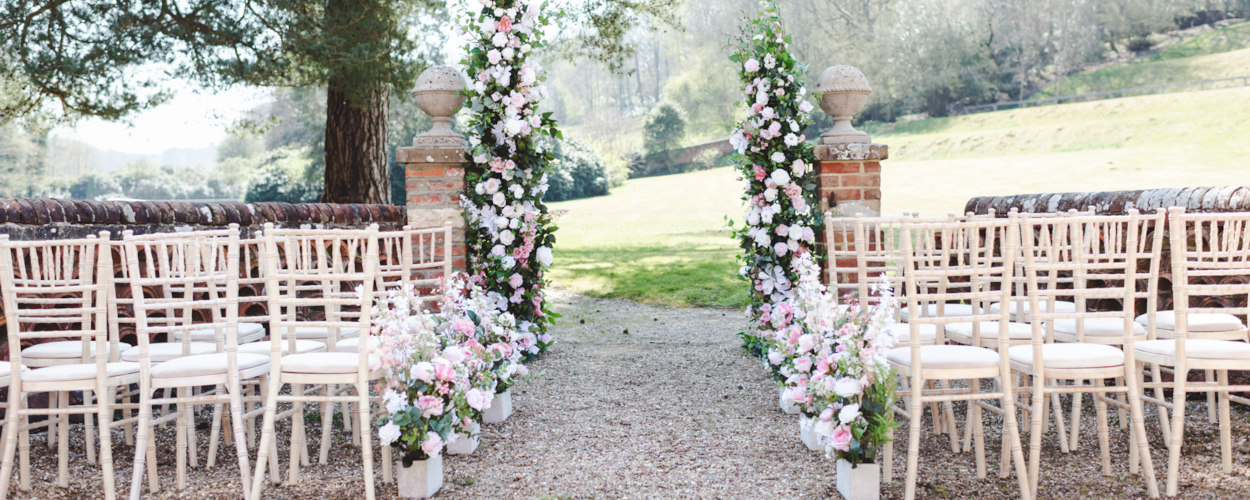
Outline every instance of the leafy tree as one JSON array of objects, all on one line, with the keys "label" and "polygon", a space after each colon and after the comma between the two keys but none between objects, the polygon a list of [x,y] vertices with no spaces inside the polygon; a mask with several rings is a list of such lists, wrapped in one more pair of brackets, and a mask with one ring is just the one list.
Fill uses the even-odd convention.
[{"label": "leafy tree", "polygon": [[649,154],[655,154],[665,152],[680,147],[685,138],[686,130],[686,120],[683,111],[676,104],[665,102],[659,104],[648,113],[643,126],[645,151]]},{"label": "leafy tree", "polygon": [[611,172],[608,166],[598,154],[586,144],[572,138],[557,142],[555,150],[555,157],[548,175],[548,190],[543,197],[544,201],[560,201],[604,195],[608,194],[611,182]]}]

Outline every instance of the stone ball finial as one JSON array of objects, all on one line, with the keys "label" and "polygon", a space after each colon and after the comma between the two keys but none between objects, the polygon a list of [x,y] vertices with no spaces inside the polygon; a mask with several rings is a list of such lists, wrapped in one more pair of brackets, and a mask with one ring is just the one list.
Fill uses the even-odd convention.
[{"label": "stone ball finial", "polygon": [[424,71],[417,79],[414,88],[410,91],[421,110],[430,115],[434,122],[430,130],[414,137],[413,147],[438,148],[454,148],[467,147],[467,143],[461,134],[456,133],[451,127],[451,118],[466,103],[466,97],[458,93],[465,89],[465,82],[457,68],[447,66],[434,66]]},{"label": "stone ball finial", "polygon": [[835,120],[831,130],[821,135],[820,144],[839,144],[870,143],[872,139],[865,133],[854,129],[851,123],[852,117],[863,109],[872,91],[863,73],[855,67],[844,65],[838,65],[827,68],[821,75],[814,90],[820,97],[820,107]]}]

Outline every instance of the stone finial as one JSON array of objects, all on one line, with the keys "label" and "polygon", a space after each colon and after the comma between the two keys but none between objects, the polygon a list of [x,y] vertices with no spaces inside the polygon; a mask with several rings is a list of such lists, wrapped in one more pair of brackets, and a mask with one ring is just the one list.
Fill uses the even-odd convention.
[{"label": "stone finial", "polygon": [[820,107],[835,120],[831,130],[821,135],[820,144],[847,144],[870,143],[872,139],[865,133],[854,129],[851,123],[852,116],[862,110],[872,91],[863,73],[855,67],[844,65],[838,65],[827,68],[821,75],[814,90],[820,97]]},{"label": "stone finial", "polygon": [[421,109],[433,118],[433,128],[413,138],[413,146],[427,148],[465,148],[467,144],[462,135],[453,131],[450,125],[452,116],[466,103],[466,97],[457,93],[465,89],[465,83],[458,70],[449,66],[434,66],[424,71],[418,78],[414,87],[410,92]]}]

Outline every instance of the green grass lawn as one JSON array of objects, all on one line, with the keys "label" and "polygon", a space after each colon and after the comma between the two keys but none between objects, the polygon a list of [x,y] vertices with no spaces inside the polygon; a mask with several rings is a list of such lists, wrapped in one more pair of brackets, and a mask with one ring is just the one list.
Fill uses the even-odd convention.
[{"label": "green grass lawn", "polygon": [[1226,52],[1250,47],[1250,22],[1229,25],[1217,30],[1207,32],[1168,48],[1150,57],[1150,61],[1156,61],[1182,58]]},{"label": "green grass lawn", "polygon": [[[1054,97],[1056,89],[1063,95],[1073,95],[1086,93],[1139,87],[1160,84],[1177,83],[1244,76],[1250,76],[1250,49],[1237,42],[1231,42],[1241,49],[1188,57],[1170,57],[1163,59],[1115,66],[1071,75],[1063,80],[1061,91],[1056,84],[1034,94],[1030,98]],[[1156,56],[1173,53],[1169,51]],[[1186,44],[1182,44],[1174,49],[1179,49]],[[1249,33],[1245,38],[1250,39]]]},{"label": "green grass lawn", "polygon": [[739,306],[747,304],[746,283],[738,277],[740,251],[724,222],[724,216],[740,217],[742,184],[731,167],[692,173],[630,180],[607,196],[552,204],[551,209],[567,211],[558,221],[556,256],[550,275],[556,286],[597,297],[622,298],[648,303],[684,306]]}]

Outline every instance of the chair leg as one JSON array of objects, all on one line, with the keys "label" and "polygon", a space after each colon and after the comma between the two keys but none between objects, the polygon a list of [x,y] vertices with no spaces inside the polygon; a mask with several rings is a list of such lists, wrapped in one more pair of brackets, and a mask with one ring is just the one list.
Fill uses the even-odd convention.
[{"label": "chair leg", "polygon": [[[199,405],[191,404],[187,406],[190,412],[186,416],[188,424],[186,430],[188,446],[188,466],[192,468],[198,468],[198,442],[196,430],[196,423]],[[191,391],[196,391],[196,388],[192,388]]]},{"label": "chair leg", "polygon": [[[1022,500],[1033,500],[1033,491],[1028,476],[1027,467],[1021,446],[1020,431],[1017,425],[1014,397],[1011,393],[1005,393],[1001,403],[1005,414],[1013,418],[1003,419],[1007,427],[1004,438],[1010,441],[1012,456],[1017,476],[1018,486]],[[1009,392],[1013,389],[1009,386],[1003,390]]]},{"label": "chair leg", "polygon": [[[1230,432],[1230,407],[1229,392],[1225,391],[1219,394],[1219,424],[1221,436],[1221,448],[1223,471],[1228,474],[1233,472],[1231,435]],[[1218,375],[1218,381],[1224,385],[1230,385],[1227,370],[1219,370]]]},{"label": "chair leg", "polygon": [[[1084,398],[1086,395],[1078,390],[1072,393],[1072,397],[1070,413],[1070,426],[1067,430],[1069,442],[1065,453],[1078,451]],[[1061,408],[1058,402],[1060,396],[1056,393],[1051,395],[1056,412],[1057,427],[1061,444],[1065,436],[1062,421],[1058,419],[1062,414]],[[1075,380],[1071,381],[1073,386],[1083,386],[1085,381]],[[1098,398],[1096,394],[1090,394],[1094,399]]]},{"label": "chair leg", "polygon": [[[69,430],[68,426],[69,422],[69,413],[63,413],[59,416],[57,426],[59,431],[56,433],[58,448],[58,476],[57,485],[63,488],[68,487]],[[69,394],[66,390],[58,393],[57,403],[57,407],[63,410],[68,409],[69,404]]]},{"label": "chair leg", "polygon": [[[111,424],[113,416],[113,412],[110,406],[110,402],[115,401],[115,388],[104,388],[98,393],[102,395],[96,398],[97,416],[99,423],[100,463],[105,500],[116,500],[116,489],[113,459],[111,447]],[[85,417],[91,417],[88,413]]]},{"label": "chair leg", "polygon": [[160,488],[159,481],[156,449],[155,444],[155,435],[156,427],[152,425],[146,445],[147,469],[149,488],[149,493],[158,493]]},{"label": "chair leg", "polygon": [[[1039,480],[1040,462],[1040,456],[1042,436],[1044,432],[1045,418],[1050,400],[1044,395],[1045,380],[1037,376],[1033,376],[1034,383],[1031,402],[1035,410],[1030,421],[1030,446],[1028,464],[1028,481],[1032,488],[1036,489]],[[1005,432],[1004,439],[1006,443],[1007,437]],[[1060,436],[1060,442],[1064,441]]]},{"label": "chair leg", "polygon": [[[1101,397],[1104,393],[1093,392],[1090,394],[1095,404],[1098,432],[1098,436],[1104,476],[1112,476],[1109,443],[1109,430],[1107,406],[1105,402]],[[1102,381],[1090,380],[1091,386]]]},{"label": "chair leg", "polygon": [[[1117,408],[1119,420],[1119,426],[1121,431],[1127,431],[1129,428],[1129,416],[1126,410],[1122,408]],[[1124,393],[1115,393],[1116,400],[1122,403],[1127,403],[1127,392]],[[1123,377],[1117,377],[1114,384],[1118,387],[1124,388],[1126,384]]]},{"label": "chair leg", "polygon": [[[945,426],[945,432],[949,435],[952,452],[957,454],[960,452],[959,439],[959,434],[954,416],[953,407],[953,402],[948,402],[939,406],[943,407]],[[944,382],[940,381],[936,382],[937,389],[954,388],[954,380]]]},{"label": "chair leg", "polygon": [[[335,404],[324,400],[320,405],[322,430],[321,442],[319,452],[319,463],[325,466],[328,462],[328,455],[330,442],[332,437],[333,411]],[[332,396],[333,389],[330,385],[322,386],[322,396]]]},{"label": "chair leg", "polygon": [[[1165,436],[1163,440],[1166,446],[1170,448],[1172,443],[1170,438],[1171,434],[1168,409],[1163,404],[1157,404],[1156,409],[1157,413],[1162,435]],[[1151,364],[1151,378],[1152,382],[1161,383],[1162,379],[1161,369],[1158,364]],[[1163,387],[1156,387],[1154,390],[1154,398],[1166,402],[1166,398]]]},{"label": "chair leg", "polygon": [[9,392],[9,406],[6,412],[3,434],[3,458],[0,462],[0,486],[0,500],[7,498],[8,491],[14,465],[14,457],[18,439],[18,431],[25,419],[21,415],[21,410],[24,405],[25,393]]},{"label": "chair leg", "polygon": [[152,418],[152,410],[150,399],[152,391],[144,381],[140,383],[140,398],[139,413],[137,425],[134,467],[132,472],[129,499],[134,500],[139,500],[141,492],[146,462],[149,454],[139,451],[148,449],[150,429],[149,423]]},{"label": "chair leg", "polygon": [[1174,378],[1173,396],[1172,423],[1170,442],[1167,485],[1165,495],[1170,496],[1176,496],[1178,488],[1178,482],[1180,454],[1183,443],[1186,386],[1188,370],[1175,369]]},{"label": "chair leg", "polygon": [[362,443],[361,449],[363,461],[363,474],[366,500],[374,500],[375,496],[373,472],[373,461],[372,444],[370,433],[369,411],[370,407],[369,398],[368,381],[363,381],[356,384],[357,391],[359,396],[357,412],[357,421]]},{"label": "chair leg", "polygon": [[[257,468],[252,478],[252,486],[249,500],[259,500],[263,491],[265,471],[267,464],[267,460],[272,460],[276,455],[276,451],[271,451],[271,445],[274,441],[274,422],[277,404],[276,397],[279,388],[277,386],[278,374],[267,377],[262,376],[261,385],[261,394],[265,403],[265,411],[263,415],[262,431],[258,449]],[[276,467],[270,467],[271,475],[276,476],[277,471]]]},{"label": "chair leg", "polygon": [[[187,434],[187,421],[189,417],[189,413],[186,403],[178,402],[175,410],[178,416],[175,420],[176,444],[176,489],[181,490],[185,489],[186,485],[187,451],[188,451]],[[180,397],[187,393],[186,388],[180,388],[177,392]]]},{"label": "chair leg", "polygon": [[[1207,391],[1207,411],[1208,423],[1213,424],[1213,425],[1218,423],[1217,414],[1216,415],[1217,409],[1216,393],[1213,391]],[[1215,375],[1214,370],[1205,370],[1205,375],[1204,380],[1208,382],[1215,380]]]},{"label": "chair leg", "polygon": [[[89,464],[97,464],[96,453],[95,423],[91,413],[84,413],[84,444],[87,460]],[[88,390],[82,392],[84,410],[94,405],[94,391]]]},{"label": "chair leg", "polygon": [[1158,491],[1155,473],[1149,447],[1148,437],[1145,430],[1143,406],[1140,396],[1140,382],[1143,376],[1143,367],[1141,363],[1135,363],[1134,371],[1126,381],[1128,387],[1127,396],[1130,408],[1129,412],[1136,441],[1129,444],[1138,451],[1137,455],[1140,459],[1143,479],[1147,487],[1149,498],[1158,498]]},{"label": "chair leg", "polygon": [[394,460],[392,456],[391,448],[388,444],[381,447],[381,455],[383,474],[383,484],[390,484],[392,481],[392,468]]},{"label": "chair leg", "polygon": [[[917,390],[918,394],[913,394],[912,400],[911,415],[909,422],[909,443],[907,459],[905,493],[905,500],[914,500],[915,496],[920,440],[921,417],[923,409],[923,400],[921,391]],[[926,383],[915,376],[912,387],[924,388]],[[935,424],[940,412],[933,411]],[[935,431],[939,429],[935,426]]]},{"label": "chair leg", "polygon": [[[972,438],[975,442],[974,446],[977,469],[977,479],[986,479],[986,469],[982,409],[978,404],[979,400],[968,400],[968,421],[965,425],[965,428],[971,428]],[[970,379],[969,383],[973,392],[978,393],[982,392],[980,386],[980,380],[974,379]]]},{"label": "chair leg", "polygon": [[242,486],[245,500],[250,496],[250,466],[248,452],[246,446],[243,413],[243,406],[239,382],[235,374],[231,379],[229,385],[225,388],[228,392],[230,402],[231,426],[233,432],[237,459],[240,472]]},{"label": "chair leg", "polygon": [[206,466],[211,468],[215,466],[218,447],[218,441],[220,436],[222,417],[222,404],[218,403],[213,405],[208,454],[206,462]]},{"label": "chair leg", "polygon": [[[288,483],[293,485],[299,482],[300,467],[302,460],[302,449],[306,447],[302,440],[304,421],[303,402],[297,400],[292,403],[293,409],[290,443],[289,458],[289,462]],[[292,384],[291,395],[298,397],[302,397],[304,393],[304,388],[303,384]]]},{"label": "chair leg", "polygon": [[[1000,463],[999,478],[1005,478],[1009,477],[1010,471],[1010,451],[1009,442],[1004,434],[1000,442]],[[1009,381],[1014,380],[1018,387],[1024,387],[1023,382],[1026,378],[1018,375],[1008,379]],[[1001,379],[995,378],[994,383],[996,392],[1005,391]],[[1004,416],[1004,427],[1006,418],[1016,418],[1013,416]],[[1030,423],[1032,417],[1030,413]]]},{"label": "chair leg", "polygon": [[887,442],[883,445],[884,449],[882,468],[882,484],[892,484],[892,477],[894,446],[894,435],[893,428],[889,428],[886,433]]},{"label": "chair leg", "polygon": [[[58,427],[55,421],[57,416],[55,415],[48,415],[47,417],[49,422],[45,432],[46,438],[46,445],[51,451],[57,442]],[[59,408],[60,392],[58,391],[48,393],[49,403],[48,408]]]},{"label": "chair leg", "polygon": [[[20,466],[19,483],[19,490],[24,491],[31,492],[30,441],[29,430],[20,430],[20,438],[18,442]],[[19,424],[21,427],[30,424],[28,415],[23,415]]]},{"label": "chair leg", "polygon": [[[1067,444],[1068,429],[1066,429],[1060,397],[1058,393],[1052,393],[1050,396],[1050,407],[1052,411],[1055,422],[1055,428],[1062,453],[1068,453],[1073,450]],[[1073,413],[1078,415],[1074,420],[1071,431],[1074,435],[1079,433],[1079,412],[1081,399],[1079,396],[1074,394],[1073,403]],[[1044,379],[1044,385],[1050,384],[1059,385],[1064,385],[1061,381],[1053,379]],[[1048,426],[1045,415],[1043,421],[1044,428]]]}]

